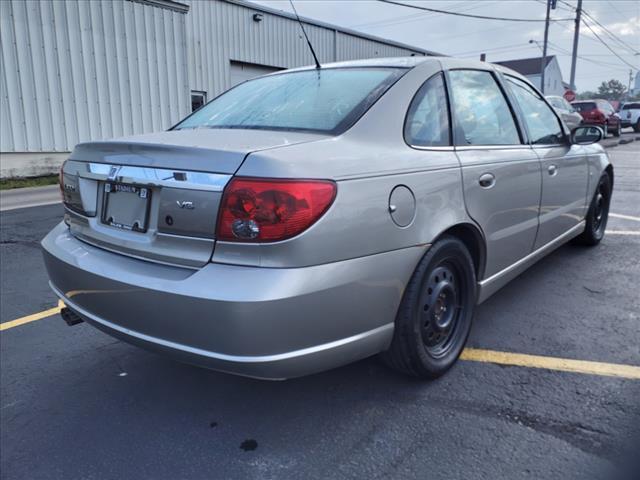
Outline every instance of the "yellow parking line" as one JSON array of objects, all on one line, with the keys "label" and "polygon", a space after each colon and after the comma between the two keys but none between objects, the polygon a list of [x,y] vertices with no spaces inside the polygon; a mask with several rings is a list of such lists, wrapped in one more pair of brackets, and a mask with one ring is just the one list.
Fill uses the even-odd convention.
[{"label": "yellow parking line", "polygon": [[[534,368],[602,376],[608,376],[640,380],[640,366],[607,363],[523,354],[489,350],[468,348],[461,353],[461,359],[468,361]],[[9,329],[55,315],[65,306],[60,299],[56,307],[8,322],[0,323],[0,331]]]},{"label": "yellow parking line", "polygon": [[40,312],[23,317],[17,319],[12,321],[0,323],[0,331],[2,331],[35,321],[57,314],[64,307],[64,303],[59,300],[57,306],[53,308]]},{"label": "yellow parking line", "polygon": [[640,366],[606,363],[560,358],[497,351],[467,348],[463,352],[460,358],[463,360],[488,363],[544,369],[569,372],[603,376],[621,377],[622,378],[640,380]]}]

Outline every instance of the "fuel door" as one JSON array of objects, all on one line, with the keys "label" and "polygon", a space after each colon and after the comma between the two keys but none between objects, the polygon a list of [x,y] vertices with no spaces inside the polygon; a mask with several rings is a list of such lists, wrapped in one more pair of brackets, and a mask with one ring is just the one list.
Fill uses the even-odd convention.
[{"label": "fuel door", "polygon": [[389,198],[389,204],[388,209],[393,222],[400,227],[406,227],[410,225],[415,217],[416,205],[415,197],[412,191],[405,185],[397,185],[392,191]]}]

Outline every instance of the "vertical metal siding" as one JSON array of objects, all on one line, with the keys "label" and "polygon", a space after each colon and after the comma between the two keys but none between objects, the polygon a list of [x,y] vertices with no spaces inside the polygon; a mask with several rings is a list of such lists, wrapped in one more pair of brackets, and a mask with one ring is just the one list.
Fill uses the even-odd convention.
[{"label": "vertical metal siding", "polygon": [[[81,142],[165,129],[190,112],[190,90],[206,90],[209,100],[230,87],[230,61],[236,61],[283,68],[313,64],[313,60],[297,22],[281,15],[256,10],[250,6],[218,0],[187,0],[191,10],[187,14],[153,5],[125,0],[0,0],[0,152],[65,152]],[[422,53],[325,26],[304,23],[321,63],[375,57],[404,56]],[[262,22],[252,21],[254,12],[263,14]]]},{"label": "vertical metal siding", "polygon": [[[313,58],[303,37],[299,24],[293,19],[253,9],[249,6],[218,0],[182,0],[191,7],[187,17],[187,33],[189,56],[189,81],[192,90],[206,91],[209,100],[230,87],[230,61],[236,61],[281,68],[290,68],[313,64]],[[364,58],[418,55],[423,53],[346,33],[332,28],[305,23],[305,28],[321,63]],[[260,13],[264,16],[261,22],[253,21],[253,13]]]},{"label": "vertical metal siding", "polygon": [[5,0],[0,2],[0,151],[5,152],[67,152],[80,142],[166,129],[190,111],[185,14],[156,6],[124,0],[105,1],[23,0]]}]

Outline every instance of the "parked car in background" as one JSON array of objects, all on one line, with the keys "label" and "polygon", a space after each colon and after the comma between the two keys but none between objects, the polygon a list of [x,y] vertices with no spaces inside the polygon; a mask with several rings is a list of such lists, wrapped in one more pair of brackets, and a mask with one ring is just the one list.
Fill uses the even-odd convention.
[{"label": "parked car in background", "polygon": [[614,171],[601,144],[602,129],[584,125],[571,132],[527,78],[501,66],[453,58],[412,57],[348,62],[283,71],[244,82],[216,98],[167,131],[78,145],[60,171],[65,217],[42,241],[51,287],[66,305],[61,314],[71,325],[84,320],[118,338],[202,366],[252,377],[282,379],[321,371],[380,353],[388,364],[402,372],[425,379],[440,376],[453,365],[465,347],[475,307],[538,260],[570,240],[594,247],[605,234]]},{"label": "parked car in background", "polygon": [[605,138],[610,133],[617,137],[621,136],[621,129],[622,127],[620,118],[616,113],[612,105],[606,100],[598,99],[592,100],[583,100],[571,102],[571,105],[579,112],[583,119],[585,125],[593,125],[601,127],[604,131]]},{"label": "parked car in background", "polygon": [[570,129],[574,129],[583,123],[583,118],[567,100],[559,96],[546,96],[547,101],[554,107],[569,128]]},{"label": "parked car in background", "polygon": [[621,120],[621,124],[623,128],[628,127],[633,127],[635,132],[640,133],[640,102],[632,102],[623,104],[618,114]]}]

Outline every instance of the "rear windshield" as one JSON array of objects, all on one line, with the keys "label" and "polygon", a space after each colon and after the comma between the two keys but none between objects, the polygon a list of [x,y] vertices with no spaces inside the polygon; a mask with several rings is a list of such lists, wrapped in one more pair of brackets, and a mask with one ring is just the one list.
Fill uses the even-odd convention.
[{"label": "rear windshield", "polygon": [[332,133],[340,133],[351,126],[406,70],[397,68],[340,68],[332,69],[309,70],[272,75],[245,82],[219,96],[178,124],[174,129],[205,128],[222,128],[313,131]]},{"label": "rear windshield", "polygon": [[622,107],[622,111],[623,110],[640,109],[640,103],[629,103],[631,104],[626,104]]},{"label": "rear windshield", "polygon": [[596,109],[596,103],[594,102],[584,102],[580,103],[574,103],[572,104],[575,109],[580,112],[589,111],[595,109]]}]

